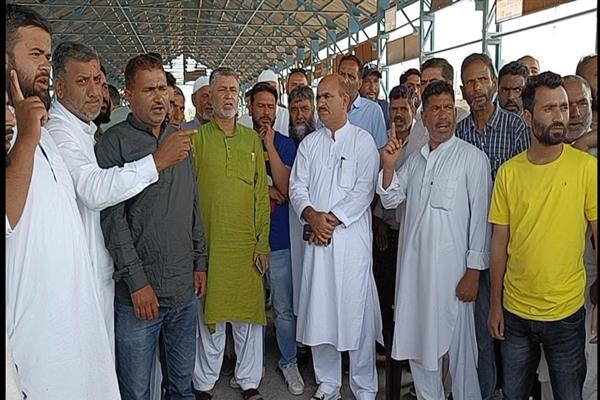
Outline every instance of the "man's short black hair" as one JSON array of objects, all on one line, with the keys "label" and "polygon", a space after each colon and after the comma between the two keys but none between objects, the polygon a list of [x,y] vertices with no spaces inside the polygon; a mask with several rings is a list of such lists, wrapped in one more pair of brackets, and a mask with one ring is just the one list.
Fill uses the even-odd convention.
[{"label": "man's short black hair", "polygon": [[529,78],[522,94],[523,108],[533,114],[536,92],[538,88],[543,87],[551,89],[555,89],[559,87],[564,87],[564,82],[561,76],[550,71],[546,71],[538,75]]},{"label": "man's short black hair", "polygon": [[275,99],[275,103],[277,103],[278,99],[278,94],[276,89],[270,84],[266,82],[260,82],[256,84],[255,84],[251,90],[249,95],[250,97],[250,103],[253,103],[256,94],[262,92],[266,91],[273,95]]},{"label": "man's short black hair", "polygon": [[451,95],[453,101],[455,101],[453,86],[449,83],[445,81],[434,81],[426,87],[422,95],[423,110],[426,110],[428,105],[429,99],[432,96],[440,95],[446,93]]},{"label": "man's short black hair", "polygon": [[431,68],[441,68],[443,78],[448,81],[453,82],[454,78],[454,70],[452,66],[446,59],[442,58],[432,58],[427,60],[422,64],[420,69],[421,73],[426,69]]},{"label": "man's short black hair", "polygon": [[590,54],[581,58],[577,65],[576,70],[576,74],[579,75],[581,74],[582,70],[588,63],[593,62],[597,59],[597,54]]},{"label": "man's short black hair", "polygon": [[401,99],[399,98],[408,99],[409,103],[416,107],[416,95],[415,90],[411,87],[405,84],[401,84],[391,89],[389,96],[389,100],[390,104],[393,100]]},{"label": "man's short black hair", "polygon": [[464,59],[461,65],[461,81],[463,78],[463,74],[466,68],[476,61],[479,61],[485,64],[490,72],[492,79],[496,79],[496,71],[493,63],[491,59],[487,54],[483,53],[472,53]]},{"label": "man's short black hair", "polygon": [[111,100],[112,105],[120,105],[121,99],[118,89],[114,86],[110,84],[108,84],[108,89]]},{"label": "man's short black hair", "polygon": [[344,61],[351,61],[357,64],[359,73],[359,75],[362,73],[363,65],[362,61],[355,55],[353,54],[346,54],[341,58],[339,63],[338,65],[338,69]]},{"label": "man's short black hair", "polygon": [[526,65],[519,61],[513,61],[504,65],[500,70],[498,75],[498,79],[500,79],[506,75],[518,75],[523,77],[526,82],[529,76],[529,71]]},{"label": "man's short black hair", "polygon": [[172,73],[170,72],[165,71],[165,72],[167,83],[168,86],[174,88],[176,87],[176,79]]},{"label": "man's short black hair", "polygon": [[419,76],[420,79],[421,75],[421,74],[419,70],[415,68],[411,68],[407,70],[400,76],[399,82],[401,85],[407,82],[408,77],[415,75]]},{"label": "man's short black hair", "polygon": [[287,77],[288,82],[292,75],[295,74],[299,73],[303,75],[306,78],[307,82],[310,82],[310,79],[307,71],[303,68],[291,68]]},{"label": "man's short black hair", "polygon": [[16,39],[17,29],[25,27],[37,27],[42,29],[51,35],[52,34],[51,27],[47,19],[42,16],[31,8],[23,5],[13,4],[6,4],[6,51],[12,54]]}]

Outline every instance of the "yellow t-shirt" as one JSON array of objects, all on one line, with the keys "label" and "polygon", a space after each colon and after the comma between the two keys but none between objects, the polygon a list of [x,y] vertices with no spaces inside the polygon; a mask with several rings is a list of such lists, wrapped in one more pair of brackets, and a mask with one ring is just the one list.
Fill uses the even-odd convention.
[{"label": "yellow t-shirt", "polygon": [[509,311],[525,319],[544,321],[556,321],[571,315],[584,304],[584,293],[586,280],[583,256],[586,229],[588,222],[597,220],[597,159],[586,153],[565,145],[559,159],[544,165],[537,165],[530,162],[525,151],[512,158],[500,167],[494,186],[488,222],[500,225],[509,225],[510,237],[507,250],[508,258],[504,280],[503,305]]}]

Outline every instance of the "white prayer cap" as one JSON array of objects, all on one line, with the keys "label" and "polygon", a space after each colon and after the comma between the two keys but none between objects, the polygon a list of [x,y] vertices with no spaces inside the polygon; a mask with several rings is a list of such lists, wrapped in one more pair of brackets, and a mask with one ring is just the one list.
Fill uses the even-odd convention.
[{"label": "white prayer cap", "polygon": [[258,78],[258,82],[268,82],[273,81],[277,82],[278,81],[277,76],[272,70],[268,69],[262,71]]},{"label": "white prayer cap", "polygon": [[194,82],[193,89],[193,93],[194,93],[203,87],[209,85],[209,77],[205,76],[201,76]]}]

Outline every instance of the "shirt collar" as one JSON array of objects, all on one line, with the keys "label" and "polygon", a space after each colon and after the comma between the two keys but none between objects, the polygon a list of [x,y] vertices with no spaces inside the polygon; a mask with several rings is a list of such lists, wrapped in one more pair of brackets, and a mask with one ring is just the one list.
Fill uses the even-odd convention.
[{"label": "shirt collar", "polygon": [[[142,122],[136,118],[132,112],[129,112],[128,116],[127,117],[127,122],[135,128],[141,131],[147,132],[153,136],[155,136],[152,130],[152,127]],[[163,133],[167,125],[164,121],[160,128],[160,132],[159,136]]]},{"label": "shirt collar", "polygon": [[[339,134],[348,129],[351,125],[348,119],[347,119],[346,123],[340,128],[336,131],[336,141],[340,139]],[[330,140],[334,141],[331,130],[323,124],[323,128],[327,136]]]},{"label": "shirt collar", "polygon": [[93,136],[95,135],[97,128],[94,122],[86,123],[80,119],[76,116],[63,105],[59,100],[55,98],[52,103],[51,110],[51,114],[55,114],[58,116],[79,127],[85,134]]},{"label": "shirt collar", "polygon": [[[437,153],[438,152],[444,152],[448,149],[452,148],[457,141],[458,139],[454,134],[451,138],[444,142],[439,145],[438,146],[434,151]],[[431,153],[429,142],[429,141],[421,148],[421,153],[427,160]]]},{"label": "shirt collar", "polygon": [[364,102],[365,99],[359,94],[352,104],[351,109],[352,110],[356,108],[360,108],[363,106]]},{"label": "shirt collar", "polygon": [[[498,129],[501,122],[500,119],[500,115],[503,111],[499,105],[495,103],[493,103],[495,109],[489,120],[487,121],[486,126],[490,126],[494,128],[494,129]],[[476,127],[474,119],[472,112],[471,112],[468,117],[470,126],[472,131],[476,131]]]}]

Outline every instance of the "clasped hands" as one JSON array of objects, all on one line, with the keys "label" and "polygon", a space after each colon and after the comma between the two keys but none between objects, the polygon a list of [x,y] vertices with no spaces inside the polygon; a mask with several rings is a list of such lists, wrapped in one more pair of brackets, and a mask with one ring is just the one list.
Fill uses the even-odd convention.
[{"label": "clasped hands", "polygon": [[324,246],[328,245],[330,241],[336,226],[341,223],[337,217],[332,213],[320,212],[312,210],[308,214],[307,212],[306,218],[310,225],[312,230],[311,235],[308,241],[309,244],[313,244],[319,246]]}]

